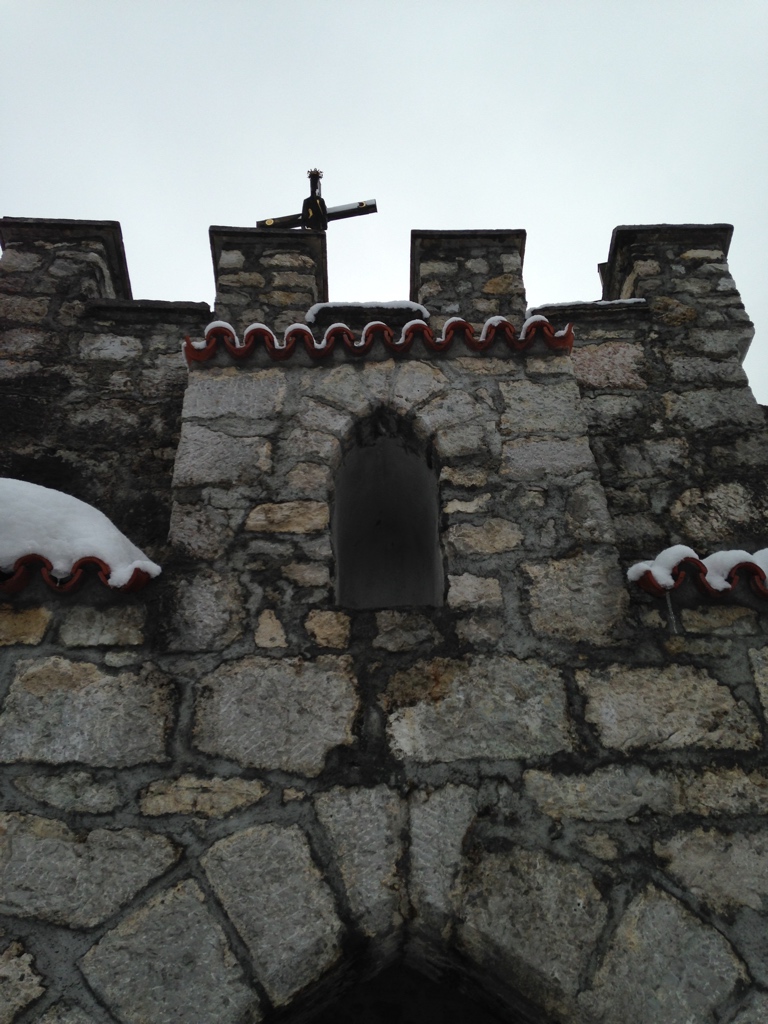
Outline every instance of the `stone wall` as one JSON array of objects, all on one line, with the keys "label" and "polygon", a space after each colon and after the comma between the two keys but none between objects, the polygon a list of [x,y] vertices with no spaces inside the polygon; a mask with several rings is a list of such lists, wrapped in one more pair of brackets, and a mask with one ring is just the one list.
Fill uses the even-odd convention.
[{"label": "stone wall", "polygon": [[[164,455],[147,450],[134,466],[136,493],[154,496],[171,526],[163,576],[135,595],[115,593],[93,581],[73,596],[51,593],[39,580],[0,607],[0,756],[4,809],[0,831],[0,1024],[152,1024],[304,1020],[355,997],[381,971],[391,972],[393,1001],[411,970],[476,1001],[478,1019],[569,1024],[757,1024],[768,1020],[766,711],[768,707],[768,644],[764,601],[743,587],[706,602],[692,586],[673,591],[669,606],[627,585],[622,570],[673,542],[709,550],[764,544],[764,419],[739,368],[751,331],[726,267],[728,236],[721,226],[617,229],[605,273],[606,301],[542,309],[556,327],[577,324],[572,357],[537,341],[520,353],[500,343],[475,353],[458,340],[442,354],[417,343],[402,357],[377,346],[360,359],[339,346],[321,361],[300,350],[281,362],[261,350],[237,359],[223,350],[186,370],[178,352],[183,334],[201,335],[205,309],[96,297],[63,326],[49,266],[24,259],[63,242],[6,241],[6,296],[46,297],[28,331],[46,334],[67,378],[83,389],[54,420],[10,433],[8,449],[16,475],[68,489],[65,475],[46,477],[45,451],[77,463],[78,495],[112,512],[105,482],[138,428],[101,390],[117,374],[128,380],[139,428],[157,430]],[[420,455],[437,477],[445,591],[440,607],[351,609],[337,606],[333,537],[335,477],[346,455],[376,427]],[[427,303],[436,321],[460,314],[477,327],[492,314],[523,324],[522,232],[466,232],[419,233],[414,234],[413,300]],[[229,231],[213,254],[219,269],[255,276],[220,282],[217,308],[240,334],[277,288],[255,262],[298,253],[304,234]],[[55,357],[27,351],[11,318],[6,365],[33,398],[57,370]],[[82,408],[100,408],[113,442],[75,432]],[[359,335],[366,311],[336,308],[332,314]],[[139,503],[118,524],[141,543]],[[150,384],[167,372],[167,401]],[[112,493],[127,498],[127,475]]]}]

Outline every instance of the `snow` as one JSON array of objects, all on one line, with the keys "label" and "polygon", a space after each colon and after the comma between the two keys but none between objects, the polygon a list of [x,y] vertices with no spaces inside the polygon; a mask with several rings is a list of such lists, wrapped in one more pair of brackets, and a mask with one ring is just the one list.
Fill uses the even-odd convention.
[{"label": "snow", "polygon": [[666,589],[672,589],[675,582],[671,572],[679,562],[688,557],[698,559],[697,553],[685,545],[675,545],[662,551],[654,560],[637,563],[629,568],[627,572],[627,577],[630,582],[636,582],[644,575],[646,571],[650,571],[658,585]]},{"label": "snow", "polygon": [[205,330],[206,341],[209,332],[215,328],[224,329],[231,333],[234,339],[235,347],[243,347],[243,344],[238,337],[237,334],[232,325],[227,322],[219,320],[217,320],[208,324]]},{"label": "snow", "polygon": [[405,343],[406,336],[409,330],[414,327],[417,326],[424,328],[428,326],[423,319],[414,319],[407,322],[402,328],[400,338],[395,344],[401,345]]},{"label": "snow", "polygon": [[509,323],[506,317],[499,315],[489,318],[483,325],[479,339],[481,342],[486,340],[488,332],[491,328],[499,325],[503,323]]},{"label": "snow", "polygon": [[[270,336],[275,347],[280,348],[285,347],[284,341],[282,344],[278,345],[274,334],[271,329],[261,322],[254,322],[248,325],[243,333],[243,339],[247,338],[250,332],[255,331],[261,331],[265,332]],[[246,344],[244,340],[243,345]]]},{"label": "snow", "polygon": [[540,315],[532,315],[526,319],[521,329],[520,338],[521,341],[525,339],[529,327],[536,323],[549,323],[547,317]]},{"label": "snow", "polygon": [[574,300],[570,302],[548,303],[543,303],[537,306],[527,307],[525,315],[527,317],[534,314],[537,309],[544,308],[548,310],[563,309],[571,309],[575,307],[582,307],[586,308],[598,305],[603,306],[625,306],[635,304],[646,305],[648,301],[644,298],[629,298],[627,299],[605,300],[594,300],[590,301],[578,300]]},{"label": "snow", "polygon": [[305,321],[312,324],[321,311],[347,308],[351,307],[363,309],[369,308],[384,309],[407,309],[420,314],[425,320],[430,318],[430,312],[423,305],[406,300],[391,301],[345,302],[326,302],[313,304],[305,315]]},{"label": "snow", "polygon": [[[744,563],[756,565],[768,575],[768,549],[762,549],[754,554],[740,549],[717,551],[701,560],[706,570],[706,581],[713,590],[720,591],[731,590],[731,584],[727,579],[728,574],[738,565]],[[686,558],[693,558],[699,560],[699,556],[690,548],[683,545],[676,545],[662,551],[654,560],[637,563],[628,569],[627,577],[630,582],[637,582],[649,570],[655,581],[661,587],[668,590],[674,588],[675,582],[672,571],[679,562]]]},{"label": "snow", "polygon": [[702,560],[707,570],[707,581],[714,590],[722,591],[732,589],[726,578],[729,572],[737,565],[744,562],[753,562],[753,557],[750,553],[743,550],[729,550],[716,552]]},{"label": "snow", "polygon": [[34,554],[47,558],[52,564],[52,576],[62,579],[70,575],[75,562],[82,558],[93,557],[100,559],[110,567],[109,586],[121,587],[128,583],[135,569],[142,570],[152,577],[158,576],[162,570],[115,527],[103,513],[76,498],[53,489],[9,478],[0,478],[0,570],[10,574],[18,558]]},{"label": "snow", "polygon": [[328,326],[325,331],[321,342],[315,342],[315,347],[318,349],[325,349],[328,344],[330,339],[329,336],[333,331],[340,329],[349,333],[349,329],[345,323],[337,322]]}]

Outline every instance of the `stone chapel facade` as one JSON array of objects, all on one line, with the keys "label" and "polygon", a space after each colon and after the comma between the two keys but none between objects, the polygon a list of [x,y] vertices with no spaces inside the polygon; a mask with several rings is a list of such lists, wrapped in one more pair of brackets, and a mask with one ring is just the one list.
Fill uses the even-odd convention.
[{"label": "stone chapel facade", "polygon": [[[8,218],[0,220],[0,380],[3,434],[0,475],[58,488],[97,507],[164,569],[142,589],[112,590],[91,573],[58,583],[33,564],[0,575],[0,1024],[243,1024],[257,1021],[463,1019],[531,1024],[766,1024],[768,1020],[768,591],[758,551],[768,546],[768,429],[741,367],[753,330],[728,270],[729,225],[617,227],[602,272],[603,300],[525,311],[523,231],[414,231],[410,304],[328,305],[324,233],[211,227],[217,305],[133,300],[117,223]],[[626,569],[674,545],[691,547],[666,584],[651,568],[629,583]],[[739,548],[722,573],[705,555]]]}]

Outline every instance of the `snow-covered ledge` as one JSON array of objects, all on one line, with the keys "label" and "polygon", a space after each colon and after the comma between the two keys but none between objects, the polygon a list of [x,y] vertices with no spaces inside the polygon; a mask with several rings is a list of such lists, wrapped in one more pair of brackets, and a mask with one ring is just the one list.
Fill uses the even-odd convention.
[{"label": "snow-covered ledge", "polygon": [[161,573],[161,568],[153,562],[121,532],[103,513],[76,498],[56,490],[14,479],[0,478],[0,574],[0,594],[14,594],[28,582],[34,565],[39,565],[44,579],[54,589],[71,591],[82,580],[84,567],[91,563],[98,568],[100,580],[110,587],[125,591],[137,589]]}]

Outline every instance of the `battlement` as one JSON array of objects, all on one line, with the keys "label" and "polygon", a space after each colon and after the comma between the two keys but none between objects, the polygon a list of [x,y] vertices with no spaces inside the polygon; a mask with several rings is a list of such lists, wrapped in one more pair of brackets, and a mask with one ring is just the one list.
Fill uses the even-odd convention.
[{"label": "battlement", "polygon": [[[211,227],[216,304],[133,300],[118,224],[7,218],[0,223],[0,401],[4,413],[0,473],[23,482],[5,486],[20,510],[0,568],[0,775],[4,799],[0,838],[0,930],[10,938],[2,992],[18,1021],[143,1020],[201,1024],[307,1021],[352,988],[407,1002],[407,971],[456,982],[476,1000],[464,1017],[567,1024],[657,1020],[662,1002],[670,1020],[749,1022],[766,1002],[764,823],[768,777],[768,426],[741,367],[753,330],[728,269],[728,225],[617,227],[602,271],[603,299],[525,309],[523,231],[414,231],[410,297],[397,304],[330,304],[323,232]],[[33,483],[67,492],[41,499]]]}]

